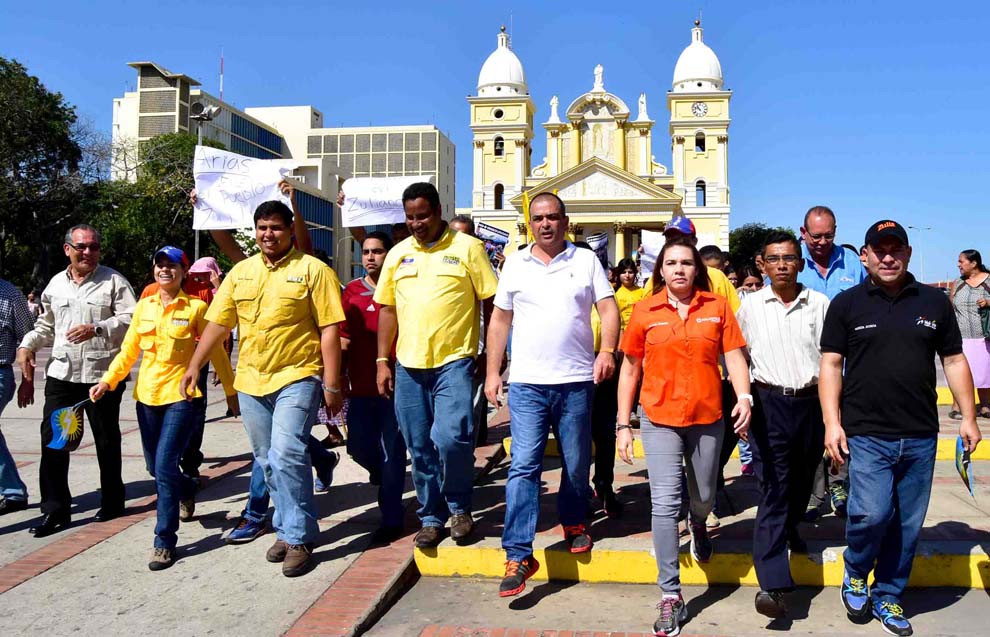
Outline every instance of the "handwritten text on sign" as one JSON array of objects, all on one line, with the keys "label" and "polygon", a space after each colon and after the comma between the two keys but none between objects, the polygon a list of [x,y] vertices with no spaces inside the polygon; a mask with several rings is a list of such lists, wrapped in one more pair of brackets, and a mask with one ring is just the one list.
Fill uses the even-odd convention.
[{"label": "handwritten text on sign", "polygon": [[266,201],[279,200],[290,206],[290,200],[281,194],[277,184],[292,170],[282,162],[260,160],[205,146],[196,146],[193,169],[197,198],[194,209],[193,228],[198,230],[244,228],[253,226],[253,215],[257,206]]},{"label": "handwritten text on sign", "polygon": [[345,194],[345,199],[342,211],[342,226],[350,227],[400,223],[406,221],[402,201],[402,192],[411,184],[421,182],[433,182],[432,176],[401,176],[403,177],[367,178],[352,178],[345,181],[342,188]]}]

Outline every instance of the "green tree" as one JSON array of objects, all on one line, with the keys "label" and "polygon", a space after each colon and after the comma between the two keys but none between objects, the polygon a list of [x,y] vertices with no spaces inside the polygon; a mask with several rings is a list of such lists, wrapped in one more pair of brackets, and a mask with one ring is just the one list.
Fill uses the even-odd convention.
[{"label": "green tree", "polygon": [[62,95],[48,90],[37,77],[29,75],[26,68],[15,60],[0,57],[0,275],[23,287],[37,286],[49,278],[52,265],[56,258],[60,259],[65,229],[78,221],[78,202],[85,188],[78,169],[84,153],[74,138],[74,126],[77,120],[74,107],[66,103]]},{"label": "green tree", "polygon": [[792,229],[785,227],[769,227],[761,223],[748,223],[730,232],[729,243],[730,262],[737,268],[748,263],[753,263],[755,254],[761,250],[767,236],[772,232],[778,231],[787,233],[792,236],[796,236]]}]

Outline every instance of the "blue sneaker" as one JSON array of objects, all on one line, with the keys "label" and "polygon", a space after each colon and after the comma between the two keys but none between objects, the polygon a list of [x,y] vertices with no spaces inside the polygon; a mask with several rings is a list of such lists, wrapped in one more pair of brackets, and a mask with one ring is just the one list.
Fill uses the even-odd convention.
[{"label": "blue sneaker", "polygon": [[238,521],[237,525],[228,534],[224,540],[228,544],[242,544],[250,542],[266,532],[265,523],[250,520],[242,516]]},{"label": "blue sneaker", "polygon": [[872,613],[874,617],[880,621],[883,629],[890,634],[900,636],[908,636],[913,634],[913,630],[909,621],[904,617],[902,607],[898,604],[884,600],[873,601],[872,608]]},{"label": "blue sneaker", "polygon": [[857,618],[865,617],[870,611],[870,596],[869,589],[865,580],[856,578],[850,578],[846,570],[840,591],[842,602],[849,616]]},{"label": "blue sneaker", "polygon": [[324,492],[328,491],[332,483],[334,470],[339,463],[340,457],[336,451],[330,451],[331,459],[323,466],[317,469],[317,475],[315,483],[315,492]]}]

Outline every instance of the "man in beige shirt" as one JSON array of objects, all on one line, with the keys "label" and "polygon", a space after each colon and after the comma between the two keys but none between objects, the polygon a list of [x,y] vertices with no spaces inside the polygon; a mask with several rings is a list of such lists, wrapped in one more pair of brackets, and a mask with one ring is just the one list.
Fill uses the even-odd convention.
[{"label": "man in beige shirt", "polygon": [[[55,275],[41,294],[43,313],[37,318],[33,330],[26,334],[17,351],[17,360],[24,378],[18,392],[18,406],[23,407],[34,402],[35,353],[44,347],[53,346],[46,370],[45,400],[42,424],[42,452],[40,470],[41,508],[44,518],[29,531],[40,538],[62,530],[70,523],[71,494],[68,481],[69,451],[47,448],[50,415],[57,409],[74,405],[87,399],[90,386],[98,382],[116,354],[130,323],[136,300],[132,289],[124,277],[112,269],[99,265],[102,238],[95,228],[84,224],[75,226],[65,234],[64,252],[71,262],[66,270]],[[119,424],[119,406],[126,382],[121,384],[97,403],[86,403],[85,410],[94,437],[101,475],[101,507],[94,519],[99,522],[119,517],[124,511],[124,487],[121,476],[121,436]]]}]

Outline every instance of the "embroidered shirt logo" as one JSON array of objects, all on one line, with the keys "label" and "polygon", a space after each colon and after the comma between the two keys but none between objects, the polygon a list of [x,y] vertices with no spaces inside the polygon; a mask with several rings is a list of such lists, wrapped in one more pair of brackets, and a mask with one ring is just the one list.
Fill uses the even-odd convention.
[{"label": "embroidered shirt logo", "polygon": [[189,327],[190,323],[189,319],[179,318],[173,318],[171,322],[172,326],[183,327]]},{"label": "embroidered shirt logo", "polygon": [[460,265],[461,263],[459,257],[449,255],[445,255],[442,260],[444,264],[453,265]]},{"label": "embroidered shirt logo", "polygon": [[414,257],[406,257],[401,260],[400,265],[410,265],[414,263]]},{"label": "embroidered shirt logo", "polygon": [[916,326],[923,326],[928,328],[932,330],[937,330],[937,321],[929,319],[927,319],[923,316],[919,316],[916,321]]},{"label": "embroidered shirt logo", "polygon": [[854,331],[859,331],[863,330],[876,328],[878,326],[875,324],[863,324],[865,325],[861,325],[854,328]]},{"label": "embroidered shirt logo", "polygon": [[721,321],[721,317],[714,316],[716,317],[702,317],[696,318],[696,322],[700,324],[705,322],[720,323]]},{"label": "embroidered shirt logo", "polygon": [[301,276],[287,276],[286,281],[290,283],[304,283],[305,281],[305,277]]},{"label": "embroidered shirt logo", "polygon": [[657,321],[659,322],[654,322],[650,324],[647,326],[647,330],[654,327],[665,326],[667,326],[671,324],[670,322],[666,321]]}]

